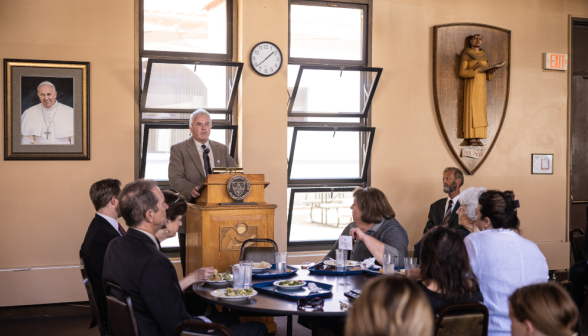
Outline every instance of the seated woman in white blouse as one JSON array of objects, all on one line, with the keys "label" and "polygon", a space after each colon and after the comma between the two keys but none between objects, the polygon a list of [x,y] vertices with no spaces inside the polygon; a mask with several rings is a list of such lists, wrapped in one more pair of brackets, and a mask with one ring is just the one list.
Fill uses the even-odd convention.
[{"label": "seated woman in white blouse", "polygon": [[[513,191],[504,191],[490,190],[482,192],[479,188],[469,188],[460,194],[459,224],[465,227],[472,233],[467,236],[464,241],[468,252],[471,267],[478,280],[479,286],[490,314],[488,335],[492,336],[505,335],[511,335],[511,321],[509,317],[509,309],[508,298],[517,289],[528,285],[547,282],[548,278],[548,266],[544,256],[535,243],[520,236],[520,223],[516,213],[520,203],[515,200]],[[470,211],[475,208],[475,215]]]}]

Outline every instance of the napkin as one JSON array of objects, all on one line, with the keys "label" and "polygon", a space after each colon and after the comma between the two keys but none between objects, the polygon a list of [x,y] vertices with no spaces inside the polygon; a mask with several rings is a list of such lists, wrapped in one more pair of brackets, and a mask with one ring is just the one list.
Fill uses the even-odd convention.
[{"label": "napkin", "polygon": [[375,257],[370,258],[366,259],[360,263],[361,268],[364,269],[374,268],[377,269],[381,268],[381,267],[375,264]]},{"label": "napkin", "polygon": [[308,283],[308,288],[311,294],[312,293],[316,293],[320,292],[320,287],[318,287],[315,283],[311,282]]}]

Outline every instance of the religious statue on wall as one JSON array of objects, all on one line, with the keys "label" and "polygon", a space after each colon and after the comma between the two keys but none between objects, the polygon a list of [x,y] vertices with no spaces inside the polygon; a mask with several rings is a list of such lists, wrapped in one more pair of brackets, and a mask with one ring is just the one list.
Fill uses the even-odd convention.
[{"label": "religious statue on wall", "polygon": [[484,146],[480,139],[487,139],[487,96],[486,81],[493,80],[493,73],[506,64],[506,61],[489,67],[488,58],[485,52],[481,47],[483,39],[480,34],[475,34],[469,40],[470,47],[463,50],[460,57],[459,68],[459,76],[464,79],[463,108],[463,133],[470,146]]},{"label": "religious statue on wall", "polygon": [[508,101],[510,74],[510,47],[511,35],[509,30],[488,25],[472,23],[455,23],[434,26],[433,77],[435,106],[439,123],[445,139],[452,153],[466,171],[472,174],[479,168],[492,149],[503,123]]}]

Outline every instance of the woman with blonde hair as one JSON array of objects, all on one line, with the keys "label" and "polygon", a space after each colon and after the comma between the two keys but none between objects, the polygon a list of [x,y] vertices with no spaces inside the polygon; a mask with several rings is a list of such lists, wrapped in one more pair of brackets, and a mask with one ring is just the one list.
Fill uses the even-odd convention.
[{"label": "woman with blonde hair", "polygon": [[574,331],[578,318],[578,310],[574,302],[569,295],[560,285],[553,283],[543,283],[524,287],[515,291],[509,298],[510,318],[512,322],[511,327],[512,336],[568,336],[575,335]]},{"label": "woman with blonde hair", "polygon": [[360,296],[354,303],[348,315],[345,330],[345,335],[379,336],[402,336],[406,335],[417,336],[433,336],[434,321],[429,300],[416,283],[403,276],[378,276],[366,284]]}]

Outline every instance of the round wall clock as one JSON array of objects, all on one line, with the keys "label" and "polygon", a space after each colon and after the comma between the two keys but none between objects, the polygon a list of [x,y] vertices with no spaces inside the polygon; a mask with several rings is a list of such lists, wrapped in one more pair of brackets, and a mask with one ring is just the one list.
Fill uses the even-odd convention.
[{"label": "round wall clock", "polygon": [[281,67],[283,59],[282,54],[279,48],[274,44],[270,42],[260,42],[252,49],[250,57],[251,64],[255,71],[261,75],[266,76],[270,76],[278,72]]}]

